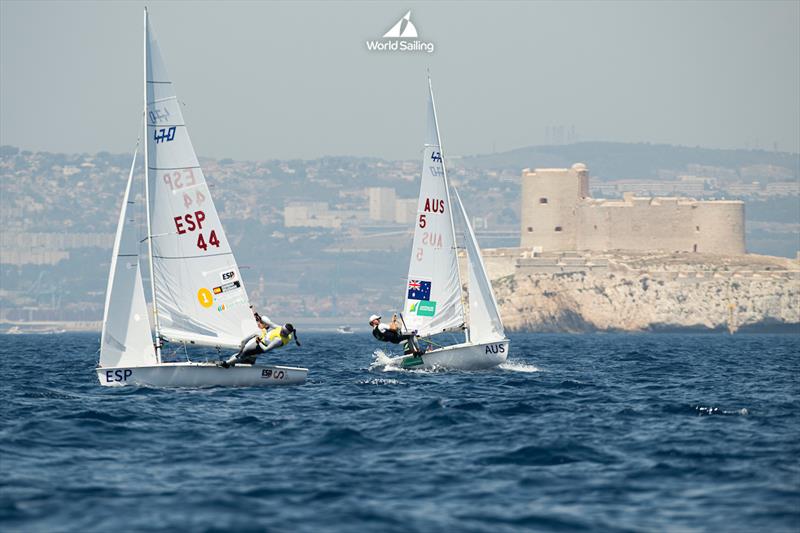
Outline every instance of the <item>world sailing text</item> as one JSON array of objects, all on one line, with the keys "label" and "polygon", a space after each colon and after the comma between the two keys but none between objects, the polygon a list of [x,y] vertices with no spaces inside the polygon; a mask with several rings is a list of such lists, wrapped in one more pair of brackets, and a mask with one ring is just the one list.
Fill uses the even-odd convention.
[{"label": "world sailing text", "polygon": [[407,41],[405,40],[390,40],[379,40],[365,41],[366,47],[368,51],[389,52],[418,52],[433,53],[435,49],[434,43],[420,40]]}]

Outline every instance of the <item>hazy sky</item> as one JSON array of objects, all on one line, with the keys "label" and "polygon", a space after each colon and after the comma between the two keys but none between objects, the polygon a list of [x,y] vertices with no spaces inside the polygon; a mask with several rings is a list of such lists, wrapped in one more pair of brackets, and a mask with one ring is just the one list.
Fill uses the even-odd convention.
[{"label": "hazy sky", "polygon": [[[360,155],[399,158],[417,158],[423,134],[427,67],[433,76],[445,149],[451,154],[485,153],[544,143],[546,126],[574,126],[582,140],[642,141],[724,148],[755,147],[800,152],[800,2],[435,2],[150,2],[151,18],[199,155],[240,159],[311,158],[326,155]],[[133,151],[142,103],[142,2],[0,1],[0,142],[29,149],[66,152]],[[368,52],[364,41],[379,38],[408,10],[422,40],[435,42],[435,53],[400,54]]]}]

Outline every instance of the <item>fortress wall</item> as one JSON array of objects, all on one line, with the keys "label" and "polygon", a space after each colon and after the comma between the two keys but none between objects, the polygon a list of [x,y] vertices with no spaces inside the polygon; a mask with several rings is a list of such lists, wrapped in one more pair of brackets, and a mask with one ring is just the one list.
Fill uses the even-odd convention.
[{"label": "fortress wall", "polygon": [[740,201],[717,201],[715,202],[699,202],[694,214],[694,229],[699,251],[702,252],[720,254],[745,254],[745,229],[744,222],[745,218],[744,203]]},{"label": "fortress wall", "polygon": [[577,249],[598,251],[615,249],[628,250],[653,250],[698,252],[724,254],[744,254],[744,210],[742,202],[699,202],[689,199],[667,198],[641,198],[627,197],[625,202],[588,200],[578,204],[578,225]]},{"label": "fortress wall", "polygon": [[579,229],[576,241],[576,250],[606,250],[613,249],[611,245],[612,241],[611,223],[611,219],[613,208],[605,207],[591,200],[587,200],[578,208],[578,223]]},{"label": "fortress wall", "polygon": [[691,235],[693,214],[694,209],[690,203],[679,201],[675,198],[662,198],[657,201],[647,198],[632,198],[626,205],[618,207],[600,207],[609,210],[608,224],[611,235],[607,249],[686,251],[692,251]]},{"label": "fortress wall", "polygon": [[541,247],[544,251],[557,250],[576,250],[577,224],[577,202],[588,195],[588,172],[583,165],[578,164],[569,169],[537,169],[536,171],[524,170],[522,176],[521,218],[521,248]]}]

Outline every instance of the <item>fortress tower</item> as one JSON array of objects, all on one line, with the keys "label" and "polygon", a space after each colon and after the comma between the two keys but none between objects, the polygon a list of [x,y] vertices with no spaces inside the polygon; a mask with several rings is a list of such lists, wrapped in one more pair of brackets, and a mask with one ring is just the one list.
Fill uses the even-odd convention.
[{"label": "fortress tower", "polygon": [[577,250],[578,226],[577,206],[580,200],[588,197],[588,171],[583,164],[577,163],[569,169],[524,169],[522,173],[521,226],[521,248],[541,247],[544,251],[559,250]]},{"label": "fortress tower", "polygon": [[699,201],[691,198],[661,197],[644,198],[625,193],[623,199],[592,199],[588,192],[588,169],[579,162],[568,169],[524,169],[522,175],[521,223],[521,247],[545,252],[584,250],[595,251],[618,250],[645,250],[682,251],[736,255],[745,253],[744,203],[740,201]]}]

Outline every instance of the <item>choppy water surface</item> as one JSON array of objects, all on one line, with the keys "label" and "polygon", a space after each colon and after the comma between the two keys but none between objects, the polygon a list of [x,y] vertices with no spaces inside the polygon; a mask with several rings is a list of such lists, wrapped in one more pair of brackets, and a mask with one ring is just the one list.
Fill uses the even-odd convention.
[{"label": "choppy water surface", "polygon": [[101,389],[94,374],[98,335],[67,334],[51,336],[1,336],[3,405],[0,435],[0,527],[5,531],[265,530],[284,531],[577,531],[581,530],[796,531],[800,528],[800,336],[646,335],[513,335],[511,363],[494,371],[442,373],[368,370],[376,344],[369,335],[305,335],[303,348],[288,347],[268,360],[310,367],[309,383],[293,388],[185,390]]}]

